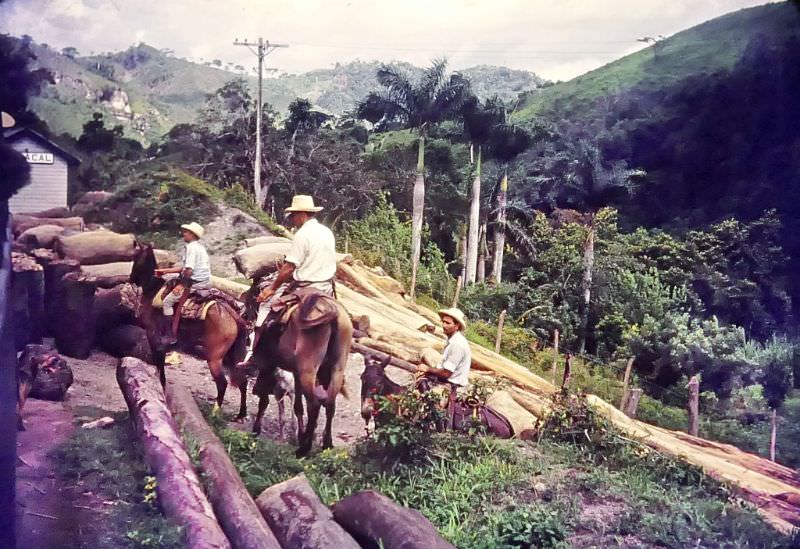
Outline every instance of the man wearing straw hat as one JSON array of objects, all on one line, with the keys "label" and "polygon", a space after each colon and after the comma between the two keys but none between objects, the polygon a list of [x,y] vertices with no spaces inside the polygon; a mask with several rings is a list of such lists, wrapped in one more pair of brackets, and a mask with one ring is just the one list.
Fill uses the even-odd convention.
[{"label": "man wearing straw hat", "polygon": [[178,283],[170,293],[163,298],[162,311],[165,317],[171,319],[163,335],[162,343],[166,346],[177,344],[177,338],[181,306],[188,296],[188,289],[192,287],[198,289],[211,287],[210,278],[211,280],[210,261],[207,251],[200,241],[204,233],[204,228],[195,221],[188,224],[181,225],[182,239],[186,243],[182,267],[175,267],[155,270],[156,276],[171,275],[176,275],[180,277]]},{"label": "man wearing straw hat", "polygon": [[457,308],[441,309],[438,313],[442,322],[443,331],[448,338],[448,342],[443,352],[441,363],[436,368],[421,364],[417,368],[418,372],[434,377],[439,381],[448,383],[453,391],[465,389],[469,382],[468,377],[471,365],[471,350],[468,342],[463,332],[466,328],[466,322],[463,312]]},{"label": "man wearing straw hat", "polygon": [[292,245],[274,281],[258,295],[257,300],[260,304],[254,330],[249,339],[248,351],[243,361],[236,365],[240,368],[247,368],[251,366],[252,355],[262,332],[261,328],[269,316],[271,304],[273,300],[298,288],[311,287],[334,297],[334,279],[336,272],[335,238],[331,230],[320,223],[314,216],[324,208],[315,205],[312,197],[307,195],[297,195],[293,197],[291,206],[285,209],[289,225],[296,229]]}]

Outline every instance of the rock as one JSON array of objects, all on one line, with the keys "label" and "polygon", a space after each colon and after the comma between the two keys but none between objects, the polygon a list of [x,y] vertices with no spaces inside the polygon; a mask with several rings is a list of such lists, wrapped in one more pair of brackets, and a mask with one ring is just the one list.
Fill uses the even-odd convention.
[{"label": "rock", "polygon": [[73,374],[67,362],[53,349],[44,345],[27,345],[18,361],[18,367],[21,372],[29,372],[33,380],[30,393],[31,397],[40,399],[58,401],[62,400],[73,381]]}]

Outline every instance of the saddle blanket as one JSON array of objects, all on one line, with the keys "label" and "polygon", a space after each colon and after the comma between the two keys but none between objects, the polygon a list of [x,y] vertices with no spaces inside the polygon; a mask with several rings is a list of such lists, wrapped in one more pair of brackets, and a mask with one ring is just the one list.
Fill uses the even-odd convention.
[{"label": "saddle blanket", "polygon": [[[196,290],[190,290],[191,293],[182,306],[180,313],[182,319],[195,320],[205,320],[207,313],[213,305],[219,301],[230,303],[232,298],[220,290],[213,288]],[[169,285],[165,285],[156,295],[153,300],[153,308],[162,308],[164,298],[171,289]],[[234,306],[234,311],[239,309]]]}]

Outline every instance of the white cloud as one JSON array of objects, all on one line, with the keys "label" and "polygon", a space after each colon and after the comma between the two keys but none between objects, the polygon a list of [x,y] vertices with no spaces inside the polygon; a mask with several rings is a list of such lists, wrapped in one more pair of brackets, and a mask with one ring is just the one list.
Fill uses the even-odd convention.
[{"label": "white cloud", "polygon": [[288,43],[291,47],[271,53],[267,64],[288,72],[300,72],[354,59],[405,60],[422,66],[437,56],[446,55],[455,69],[480,64],[495,64],[530,70],[552,79],[566,79],[606,63],[637,47],[636,37],[672,33],[732,10],[763,3],[759,0],[609,0],[602,2],[587,0],[321,0],[171,0],[7,0],[0,5],[0,32],[31,35],[37,40],[59,47],[76,46],[80,52],[118,50],[143,40],[158,48],[170,48],[179,56],[229,61],[252,67],[255,58],[246,49],[232,46],[233,39],[265,37],[276,43]]}]

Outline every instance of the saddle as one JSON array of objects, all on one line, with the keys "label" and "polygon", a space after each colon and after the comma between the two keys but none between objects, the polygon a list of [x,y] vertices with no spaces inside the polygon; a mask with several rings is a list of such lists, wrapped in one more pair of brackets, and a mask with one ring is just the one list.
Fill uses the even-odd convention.
[{"label": "saddle", "polygon": [[296,289],[274,300],[270,306],[271,317],[282,325],[287,324],[293,313],[298,310],[297,320],[301,330],[305,330],[334,321],[338,316],[338,306],[334,298],[316,289],[308,287]]},{"label": "saddle", "polygon": [[[227,304],[236,312],[240,312],[241,304],[232,297],[218,289],[214,288],[201,288],[197,289],[189,287],[189,296],[184,300],[180,310],[181,319],[194,320],[205,320],[208,311],[215,303],[220,302]],[[161,308],[163,303],[163,298],[174,289],[178,282],[178,279],[167,282],[161,290],[156,295],[153,301],[154,308]]]}]

